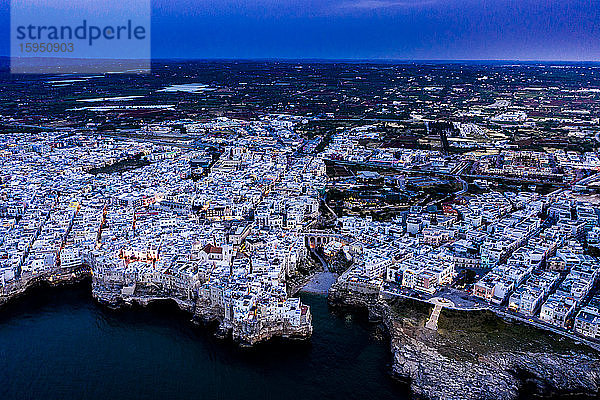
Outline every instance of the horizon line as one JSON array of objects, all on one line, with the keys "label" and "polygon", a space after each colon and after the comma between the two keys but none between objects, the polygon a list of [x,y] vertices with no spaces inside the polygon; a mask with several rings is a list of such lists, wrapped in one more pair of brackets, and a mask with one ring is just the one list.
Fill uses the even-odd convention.
[{"label": "horizon line", "polygon": [[[496,59],[492,58],[476,59],[447,59],[425,58],[421,59],[415,58],[348,58],[292,57],[152,57],[149,62],[170,61],[250,61],[293,62],[358,62],[386,62],[409,63],[504,63],[508,62],[515,63],[536,63],[545,64],[556,63],[579,64],[600,64],[600,60],[574,60],[548,59],[544,60],[540,59]],[[49,58],[56,60],[62,59],[69,60],[73,60],[77,59],[86,60],[123,61],[130,61],[134,59],[113,59],[89,58],[50,57],[30,57],[38,59]],[[11,59],[11,55],[0,55],[0,59]]]},{"label": "horizon line", "polygon": [[334,62],[338,61],[345,62],[387,62],[410,63],[423,63],[427,62],[444,63],[470,63],[493,62],[535,63],[600,63],[600,60],[560,60],[518,59],[447,59],[425,58],[421,59],[401,58],[330,58],[308,57],[304,58],[286,57],[214,57],[210,58],[182,57],[157,57],[150,60],[153,61],[175,60],[184,61],[321,61]]}]

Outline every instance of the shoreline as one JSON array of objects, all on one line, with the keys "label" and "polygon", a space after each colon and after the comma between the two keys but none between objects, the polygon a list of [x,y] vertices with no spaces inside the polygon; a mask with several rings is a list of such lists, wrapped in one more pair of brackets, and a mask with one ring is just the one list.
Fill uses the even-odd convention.
[{"label": "shoreline", "polygon": [[[487,311],[493,313],[499,318],[527,325],[533,329],[540,329],[551,333],[556,334],[582,344],[588,346],[594,350],[600,352],[600,341],[595,341],[577,334],[540,321],[530,321],[531,317],[516,314],[487,305],[475,308],[470,308],[458,307],[451,305],[444,305],[443,308],[445,309],[463,312],[476,312]],[[409,295],[384,292],[384,299],[391,300],[398,298],[404,299],[430,305],[435,305],[427,299],[415,297]]]},{"label": "shoreline", "polygon": [[[460,340],[449,347],[446,338],[436,331],[425,328],[428,312],[423,313],[416,319],[396,316],[391,304],[375,297],[350,291],[337,284],[330,292],[327,302],[334,307],[346,307],[369,312],[369,321],[382,323],[389,340],[389,349],[391,354],[390,373],[394,379],[409,384],[415,398],[434,400],[478,400],[484,398],[515,400],[536,396],[540,398],[597,398],[600,387],[600,375],[597,370],[600,365],[600,355],[582,351],[564,351],[541,349],[537,351],[526,351],[515,348],[507,349],[493,342],[485,344],[490,347],[482,353],[475,352],[469,348],[468,340]],[[449,355],[456,351],[464,358]],[[430,303],[421,301],[424,307]],[[453,310],[459,315],[465,312]],[[467,339],[472,333],[465,332]],[[494,313],[493,318],[502,319]],[[478,316],[473,316],[473,324]],[[414,307],[410,310],[414,315]],[[575,346],[583,346],[574,342]]]},{"label": "shoreline", "polygon": [[30,279],[15,291],[0,295],[0,311],[3,306],[7,305],[20,298],[25,296],[31,291],[39,288],[48,287],[50,288],[66,286],[65,287],[76,285],[88,280],[92,280],[91,272],[88,267],[79,267],[65,271],[62,271],[57,277],[54,273],[50,273],[50,276],[40,276]]},{"label": "shoreline", "polygon": [[71,287],[89,280],[89,289],[92,300],[99,306],[115,311],[125,308],[138,306],[144,308],[152,304],[164,303],[168,302],[176,305],[179,311],[187,313],[191,317],[190,322],[197,326],[207,326],[213,324],[218,324],[213,333],[215,337],[223,339],[229,338],[240,347],[252,347],[259,343],[278,337],[283,339],[300,340],[309,340],[312,334],[312,324],[295,329],[281,324],[262,325],[250,333],[242,331],[240,327],[223,320],[218,312],[209,305],[201,304],[199,300],[183,300],[173,296],[124,296],[119,293],[98,289],[91,272],[89,266],[82,266],[64,271],[52,271],[45,275],[32,278],[21,284],[8,293],[0,294],[0,308],[26,296],[31,291],[40,288]]},{"label": "shoreline", "polygon": [[[473,394],[482,393],[478,387],[472,385],[470,393],[461,392],[455,395],[447,390],[442,398],[435,394],[439,387],[440,380],[445,383],[465,380],[473,385],[484,385],[483,381],[491,378],[497,399],[520,399],[523,391],[527,390],[541,398],[553,396],[586,396],[591,399],[597,394],[599,378],[598,374],[582,377],[580,367],[586,368],[590,365],[596,365],[598,359],[574,357],[570,360],[557,352],[542,352],[530,354],[522,351],[500,351],[489,354],[479,354],[475,363],[448,359],[428,343],[438,332],[425,330],[418,326],[402,326],[395,317],[390,304],[374,296],[341,289],[339,284],[334,284],[328,294],[317,294],[326,296],[328,304],[334,307],[345,307],[349,309],[367,313],[369,322],[382,324],[389,341],[389,353],[392,357],[389,372],[395,380],[410,385],[413,392],[418,398],[460,400],[480,399]],[[252,347],[260,342],[267,342],[275,338],[306,341],[310,336],[296,335],[280,326],[274,326],[253,340],[245,341],[232,327],[224,323],[211,308],[168,296],[130,296],[114,302],[94,291],[91,275],[80,274],[74,277],[70,271],[60,275],[60,279],[37,279],[21,290],[10,295],[0,297],[0,307],[23,297],[30,291],[40,288],[70,287],[88,281],[91,297],[96,304],[111,310],[119,310],[138,307],[146,308],[154,304],[168,304],[176,306],[178,310],[191,318],[192,325],[210,327],[213,335],[219,339],[230,340],[241,348]],[[439,373],[437,381],[429,381],[432,372]],[[434,365],[433,369],[422,371],[422,364]],[[419,332],[420,337],[409,335],[415,330]],[[451,312],[464,314],[464,310],[454,310]],[[558,376],[549,375],[558,370]],[[465,366],[474,371],[465,371]],[[422,301],[418,304],[430,304]],[[489,390],[489,381],[485,386]],[[568,389],[574,383],[573,390]],[[485,314],[491,310],[483,310]],[[494,317],[501,318],[494,313]]]},{"label": "shoreline", "polygon": [[176,304],[181,311],[188,313],[191,317],[191,322],[196,325],[218,324],[214,334],[218,338],[229,338],[241,347],[251,347],[259,343],[264,342],[276,337],[308,340],[312,334],[312,324],[295,326],[281,322],[277,323],[259,323],[251,325],[244,325],[237,322],[223,318],[223,312],[222,307],[202,302],[200,298],[184,300],[175,296],[148,294],[142,296],[138,295],[126,295],[105,288],[92,281],[92,295],[97,302],[107,307],[114,309],[135,305],[146,307],[153,303],[169,301]]}]

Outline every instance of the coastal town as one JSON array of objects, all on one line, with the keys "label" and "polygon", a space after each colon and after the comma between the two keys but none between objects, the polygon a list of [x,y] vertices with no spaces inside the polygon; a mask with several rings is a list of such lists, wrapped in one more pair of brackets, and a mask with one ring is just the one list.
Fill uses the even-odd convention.
[{"label": "coastal town", "polygon": [[[410,381],[413,392],[427,399],[480,399],[492,384],[496,398],[516,398],[520,383],[511,371],[545,374],[539,380],[592,392],[597,389],[594,359],[585,352],[600,349],[600,141],[597,116],[600,87],[577,80],[561,80],[562,69],[540,68],[450,66],[438,72],[435,66],[393,66],[384,80],[368,65],[351,66],[315,65],[274,67],[284,84],[275,93],[260,70],[237,64],[228,67],[241,69],[216,83],[142,80],[137,86],[118,75],[32,81],[32,90],[48,91],[61,100],[53,103],[54,117],[44,117],[39,101],[16,93],[0,107],[0,305],[7,304],[41,286],[63,286],[83,282],[101,308],[132,309],[162,302],[174,305],[195,323],[219,338],[247,348],[277,339],[306,342],[319,334],[307,294],[327,297],[331,309],[367,309],[370,322],[381,323],[390,338],[393,376]],[[535,350],[498,353],[496,324],[485,349],[466,350],[464,341],[445,342],[453,333],[463,335],[464,327],[450,329],[449,318],[477,320],[491,316],[518,334],[529,331],[554,344],[559,337],[578,349],[568,353],[568,368],[563,354],[535,343]],[[405,325],[398,309],[427,315]],[[215,67],[207,62],[189,73],[210,77]],[[592,80],[593,70],[574,68],[566,72]],[[467,360],[445,356],[448,348],[469,353]],[[324,73],[345,77],[341,84],[321,80]],[[465,377],[469,387],[453,385]],[[136,90],[120,90],[128,84]]]},{"label": "coastal town", "polygon": [[[426,300],[445,298],[449,307],[466,310],[487,308],[560,333],[574,334],[597,345],[600,334],[600,296],[596,293],[599,263],[592,254],[600,245],[600,229],[597,199],[584,193],[600,179],[591,173],[583,179],[579,162],[589,162],[596,154],[541,153],[500,149],[493,168],[490,157],[453,157],[436,150],[370,150],[359,143],[374,136],[373,127],[339,132],[321,153],[304,153],[307,142],[292,130],[295,117],[279,115],[252,124],[223,118],[211,123],[186,123],[187,132],[203,132],[228,126],[229,136],[200,133],[197,146],[185,147],[114,137],[61,133],[4,135],[2,139],[2,229],[0,277],[2,299],[7,299],[37,282],[92,277],[94,298],[111,306],[171,298],[200,320],[217,320],[222,332],[231,332],[236,340],[250,344],[275,336],[308,337],[312,333],[310,309],[294,296],[300,277],[320,262],[325,269],[342,259],[347,265],[334,286],[378,297],[403,296]],[[570,186],[558,188],[547,194],[490,190],[477,194],[460,193],[444,200],[439,209],[434,205],[413,205],[387,221],[349,212],[340,217],[322,200],[327,188],[365,185],[364,181],[395,180],[405,187],[414,179],[407,173],[361,172],[354,177],[329,176],[327,164],[345,161],[399,171],[414,171],[416,165],[445,164],[446,170],[485,168],[487,174],[549,177],[559,167]],[[146,126],[146,132],[161,133],[162,126]]]},{"label": "coastal town", "polygon": [[[318,213],[318,197],[312,185],[324,180],[319,165],[307,157],[289,164],[285,156],[294,148],[287,144],[273,151],[265,151],[243,143],[228,148],[203,176],[194,182],[191,178],[191,165],[207,154],[197,151],[183,151],[167,147],[111,139],[71,137],[63,140],[52,136],[35,144],[31,139],[16,136],[5,142],[3,179],[3,229],[1,278],[3,299],[40,280],[64,279],[65,273],[76,277],[87,268],[92,277],[94,298],[109,305],[156,298],[171,298],[200,319],[216,319],[241,342],[250,344],[276,335],[307,337],[311,332],[311,310],[297,299],[288,297],[286,279],[294,275],[307,254],[304,238],[299,232],[305,221]],[[117,163],[132,156],[150,160],[147,166],[120,174],[92,175],[88,171]],[[285,221],[269,218],[260,224],[260,212],[268,213],[275,207],[286,216]],[[257,131],[257,139],[267,142],[274,140]],[[15,145],[21,140],[30,141],[34,147]],[[247,221],[256,212],[258,224]]]}]

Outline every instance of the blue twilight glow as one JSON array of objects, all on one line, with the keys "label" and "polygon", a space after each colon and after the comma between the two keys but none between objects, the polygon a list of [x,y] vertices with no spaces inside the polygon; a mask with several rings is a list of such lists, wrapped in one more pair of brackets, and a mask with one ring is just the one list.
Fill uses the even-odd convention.
[{"label": "blue twilight glow", "polygon": [[[600,60],[600,4],[595,0],[277,0],[154,0],[152,7],[152,53],[154,58],[335,58],[449,59],[585,60]],[[0,45],[0,54],[8,54],[8,0],[1,0],[0,31],[3,39]]]}]

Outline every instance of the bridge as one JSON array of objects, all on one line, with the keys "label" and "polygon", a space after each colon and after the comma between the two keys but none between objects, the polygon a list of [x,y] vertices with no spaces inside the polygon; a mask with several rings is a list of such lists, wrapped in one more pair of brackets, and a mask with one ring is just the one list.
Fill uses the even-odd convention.
[{"label": "bridge", "polygon": [[317,230],[310,230],[302,233],[305,239],[305,243],[308,248],[313,249],[320,247],[328,243],[333,240],[347,244],[351,243],[355,240],[347,236],[330,232]]}]

